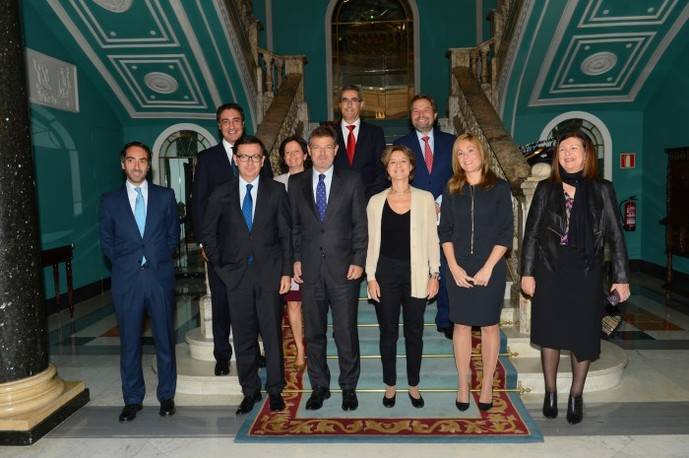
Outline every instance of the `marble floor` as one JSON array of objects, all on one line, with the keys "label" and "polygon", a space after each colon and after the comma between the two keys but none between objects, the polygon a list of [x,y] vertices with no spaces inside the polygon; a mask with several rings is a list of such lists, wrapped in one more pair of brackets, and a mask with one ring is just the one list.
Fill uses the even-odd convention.
[{"label": "marble floor", "polygon": [[[133,423],[121,424],[116,420],[121,407],[118,331],[109,296],[105,295],[78,304],[73,320],[65,310],[48,318],[51,359],[63,379],[84,381],[90,390],[91,402],[31,447],[0,447],[0,457],[136,457],[273,456],[290,457],[329,456],[419,457],[425,455],[460,456],[551,456],[622,457],[689,456],[689,298],[679,295],[666,300],[658,279],[638,274],[634,279],[632,298],[623,306],[624,322],[612,341],[626,350],[629,362],[620,385],[610,390],[586,394],[585,420],[577,426],[568,425],[565,419],[545,420],[540,413],[541,395],[523,394],[523,400],[544,434],[545,442],[533,444],[357,444],[234,444],[233,437],[243,420],[235,417],[232,401],[216,396],[177,396],[178,413],[172,418],[158,417],[155,390],[156,377],[151,368],[153,349],[150,331],[145,331],[143,365],[148,390],[142,411]],[[177,339],[180,343],[188,330],[198,326],[198,298],[205,292],[202,280],[191,277],[177,280]],[[564,411],[564,398],[559,404]]]}]

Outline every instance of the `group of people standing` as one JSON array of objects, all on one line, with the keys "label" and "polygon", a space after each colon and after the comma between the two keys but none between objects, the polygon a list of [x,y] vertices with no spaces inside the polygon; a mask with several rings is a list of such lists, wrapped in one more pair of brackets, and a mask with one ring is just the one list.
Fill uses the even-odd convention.
[{"label": "group of people standing", "polygon": [[[212,295],[215,375],[229,374],[232,351],[228,334],[232,331],[239,380],[244,396],[236,414],[248,413],[261,398],[259,335],[265,351],[266,384],[270,408],[276,412],[286,407],[281,394],[284,384],[281,322],[284,302],[297,349],[296,368],[306,367],[312,391],[304,408],[316,410],[330,397],[330,373],[326,359],[329,309],[338,359],[343,410],[356,410],[360,362],[357,318],[359,285],[363,274],[379,322],[385,408],[395,406],[397,387],[396,358],[400,313],[403,317],[408,395],[414,408],[424,407],[420,384],[425,308],[430,299],[437,297],[437,330],[452,340],[459,381],[455,406],[462,412],[470,407],[472,327],[480,327],[483,371],[477,407],[489,411],[500,342],[499,321],[506,280],[506,255],[513,243],[513,218],[510,186],[494,174],[482,140],[468,132],[456,138],[436,128],[437,108],[431,96],[417,95],[411,101],[409,114],[414,130],[386,147],[382,129],[359,119],[364,100],[358,86],[345,86],[340,93],[341,121],[334,127],[321,125],[312,131],[307,142],[296,136],[285,139],[278,150],[287,172],[274,178],[261,140],[244,134],[244,113],[238,104],[225,104],[216,111],[222,143],[199,154],[193,185],[193,214],[195,231],[207,268]],[[568,407],[568,421],[581,421],[583,385],[589,362],[599,356],[598,336],[588,334],[602,313],[602,302],[594,300],[602,293],[602,240],[612,241],[615,288],[623,301],[629,296],[626,254],[611,184],[596,178],[594,151],[583,135],[564,138],[555,153],[552,178],[539,185],[527,223],[522,263],[524,293],[534,296],[533,341],[542,346],[547,391],[543,413],[551,418],[557,415],[555,380],[560,349],[572,350],[575,375]],[[174,348],[172,312],[174,282],[171,259],[179,229],[167,206],[172,192],[146,182],[151,150],[138,143],[124,146],[121,165],[128,179],[124,188],[105,195],[101,209],[101,238],[104,252],[113,264],[113,295],[122,341],[122,383],[125,405],[119,421],[131,421],[141,407],[144,390],[140,364],[140,317],[145,309],[151,311],[159,370],[160,415],[174,415]],[[587,295],[560,297],[558,290],[578,291],[584,284]],[[143,187],[143,209],[137,203]]]}]

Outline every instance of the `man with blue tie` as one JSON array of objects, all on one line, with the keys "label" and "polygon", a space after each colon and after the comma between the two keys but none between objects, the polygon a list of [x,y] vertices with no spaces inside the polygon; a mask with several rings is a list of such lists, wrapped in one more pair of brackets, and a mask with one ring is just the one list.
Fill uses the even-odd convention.
[{"label": "man with blue tie", "polygon": [[290,202],[294,255],[294,280],[302,284],[304,328],[308,372],[312,393],[305,406],[309,410],[321,409],[324,401],[330,397],[330,372],[326,360],[328,308],[332,311],[334,339],[337,349],[340,372],[338,380],[342,393],[342,410],[355,410],[358,406],[356,391],[360,370],[360,363],[357,318],[359,284],[365,262],[368,239],[365,190],[360,173],[332,166],[338,150],[335,131],[329,126],[318,126],[310,135],[308,148],[314,167],[290,177],[288,186]]},{"label": "man with blue tie", "polygon": [[119,329],[121,350],[120,365],[123,396],[125,405],[119,417],[119,421],[132,421],[142,407],[145,391],[141,362],[142,331],[144,314],[148,314],[155,344],[158,379],[157,396],[160,403],[160,416],[169,416],[175,413],[174,399],[176,384],[176,371],[174,325],[174,295],[175,275],[172,257],[178,243],[180,231],[174,192],[170,189],[148,183],[146,176],[150,167],[151,151],[144,143],[132,142],[125,145],[121,152],[121,166],[127,178],[124,186],[103,195],[100,208],[100,241],[103,252],[111,264],[112,296]]},{"label": "man with blue tie", "polygon": [[290,291],[292,270],[289,202],[284,186],[276,181],[259,176],[265,157],[265,150],[259,138],[246,136],[235,143],[234,156],[238,166],[239,175],[216,189],[208,200],[201,236],[209,261],[224,284],[232,318],[232,330],[236,353],[238,375],[244,396],[236,414],[249,413],[261,398],[261,381],[258,375],[257,340],[260,333],[264,346],[266,359],[266,390],[269,395],[271,411],[283,410],[285,406],[281,393],[284,383],[281,330],[282,306],[280,295]]},{"label": "man with blue tie", "polygon": [[[393,144],[406,146],[415,152],[417,166],[414,171],[413,186],[432,193],[437,203],[437,211],[440,212],[440,204],[438,200],[441,196],[448,181],[452,174],[452,149],[456,136],[441,131],[435,127],[437,120],[437,105],[431,96],[419,94],[412,98],[410,106],[410,119],[414,129],[409,134],[395,140]],[[441,255],[441,272],[440,287],[436,303],[437,307],[436,322],[438,331],[444,334],[448,339],[452,339],[453,326],[449,320],[449,306],[447,292],[444,282],[448,272],[445,259]]]},{"label": "man with blue tie", "polygon": [[[209,262],[204,247],[201,243],[201,233],[208,199],[215,189],[237,176],[238,168],[233,156],[233,148],[235,143],[244,136],[244,112],[241,106],[235,103],[227,103],[218,107],[216,114],[217,127],[222,138],[220,143],[199,153],[195,169],[192,192],[192,214],[196,241],[201,245],[201,255],[205,262]],[[217,377],[229,374],[232,349],[229,341],[231,318],[224,285],[212,265],[208,265],[208,277],[211,294],[213,339],[214,343],[213,353],[216,361],[214,372]],[[260,173],[267,178],[273,177],[269,161],[265,161]]]}]

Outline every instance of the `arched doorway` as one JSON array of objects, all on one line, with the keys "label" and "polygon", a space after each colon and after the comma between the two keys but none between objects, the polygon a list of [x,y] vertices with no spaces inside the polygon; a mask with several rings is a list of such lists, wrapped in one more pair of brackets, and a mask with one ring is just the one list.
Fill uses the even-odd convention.
[{"label": "arched doorway", "polygon": [[182,123],[168,127],[158,137],[153,145],[152,171],[154,183],[171,188],[174,192],[178,207],[178,213],[182,224],[181,229],[181,240],[192,240],[193,230],[190,216],[191,194],[194,169],[196,164],[196,157],[199,152],[215,144],[214,138],[210,132],[203,128],[194,124]]},{"label": "arched doorway", "polygon": [[541,140],[556,138],[562,133],[568,130],[578,129],[587,134],[591,139],[597,152],[599,176],[612,181],[612,138],[607,128],[601,119],[589,113],[581,111],[571,111],[560,115],[550,121],[543,130],[540,137]]},{"label": "arched doorway", "polygon": [[365,103],[362,115],[369,118],[402,118],[407,116],[409,99],[415,94],[418,77],[418,13],[414,1],[402,0],[332,0],[327,12],[326,25],[327,56],[329,69],[328,76],[328,110],[334,117],[340,88],[347,84],[356,84],[362,88]]}]

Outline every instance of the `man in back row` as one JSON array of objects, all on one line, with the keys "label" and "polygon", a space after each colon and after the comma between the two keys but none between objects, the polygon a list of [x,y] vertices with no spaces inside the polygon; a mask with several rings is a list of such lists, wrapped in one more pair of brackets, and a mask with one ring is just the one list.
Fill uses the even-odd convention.
[{"label": "man in back row", "polygon": [[[414,171],[414,178],[411,184],[418,188],[431,192],[436,200],[438,213],[441,207],[439,200],[449,179],[452,175],[452,149],[456,136],[441,131],[434,126],[437,121],[437,106],[431,96],[419,94],[412,98],[410,105],[410,119],[414,129],[408,134],[394,141],[394,145],[405,145],[415,153],[417,166]],[[441,251],[441,281],[436,304],[437,306],[436,323],[438,331],[444,334],[448,339],[452,339],[453,326],[449,320],[449,306],[447,292],[444,281],[448,274],[447,264]]]}]

